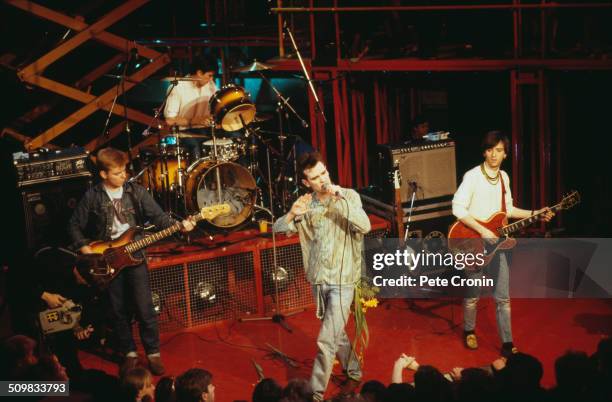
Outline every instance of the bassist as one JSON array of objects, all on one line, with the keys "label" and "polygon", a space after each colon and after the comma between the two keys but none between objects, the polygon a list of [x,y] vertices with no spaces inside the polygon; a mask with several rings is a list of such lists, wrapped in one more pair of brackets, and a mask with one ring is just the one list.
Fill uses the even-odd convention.
[{"label": "bassist", "polygon": [[[87,191],[77,206],[69,223],[69,230],[74,246],[84,254],[90,254],[94,252],[88,244],[93,240],[101,240],[108,241],[119,237],[130,228],[144,224],[146,219],[161,229],[176,224],[162,210],[149,193],[137,183],[126,183],[127,176],[126,166],[129,161],[126,153],[112,148],[104,148],[98,152],[96,162],[102,182]],[[151,371],[158,376],[164,373],[164,367],[160,357],[158,323],[153,308],[146,259],[142,264],[122,270],[110,284],[108,290],[111,307],[119,340],[120,353],[125,357],[119,371],[124,372],[137,366],[138,358],[131,328],[131,311],[135,311],[139,326],[139,331]],[[183,231],[191,231],[195,225],[191,220],[183,220]]]},{"label": "bassist", "polygon": [[[461,183],[454,196],[452,204],[454,214],[458,220],[479,234],[483,241],[494,245],[498,240],[498,235],[481,223],[497,212],[505,212],[508,218],[526,218],[538,213],[542,213],[541,218],[548,222],[555,214],[547,208],[539,210],[526,210],[514,207],[508,174],[500,168],[509,151],[509,139],[499,131],[490,131],[484,136],[481,147],[484,159],[483,163],[466,172]],[[504,252],[499,252],[487,267],[487,272],[494,280],[495,284],[493,294],[496,304],[496,316],[498,332],[502,342],[501,355],[506,356],[517,351],[513,344],[510,313],[509,280],[509,269],[507,257]],[[468,288],[463,304],[464,320],[464,345],[470,349],[477,349],[478,344],[475,332],[477,306],[481,289],[477,287]],[[465,271],[466,276],[478,278],[482,277],[482,271]]]}]

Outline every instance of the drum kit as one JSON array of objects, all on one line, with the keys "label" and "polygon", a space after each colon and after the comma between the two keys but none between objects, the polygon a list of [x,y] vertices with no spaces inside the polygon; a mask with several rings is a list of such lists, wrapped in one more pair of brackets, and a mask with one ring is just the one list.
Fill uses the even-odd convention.
[{"label": "drum kit", "polygon": [[[205,129],[181,131],[175,126],[169,130],[156,132],[157,142],[155,146],[141,147],[139,157],[141,170],[130,179],[143,185],[158,201],[164,210],[178,216],[184,216],[207,206],[223,203],[230,204],[231,214],[217,217],[207,222],[214,228],[221,229],[238,228],[254,215],[256,210],[286,212],[297,195],[297,176],[287,177],[287,167],[295,165],[295,145],[289,147],[289,155],[285,155],[284,143],[287,136],[279,133],[262,130],[260,124],[273,118],[272,114],[259,114],[245,89],[237,84],[226,84],[209,99],[210,122]],[[270,68],[258,62],[233,71],[237,72],[256,71]],[[267,175],[260,168],[260,150],[265,152],[267,163]],[[280,140],[280,150],[275,149],[271,144],[274,136]],[[276,172],[271,172],[270,155],[275,156]],[[264,194],[260,188],[269,190],[265,197],[270,208],[264,208]],[[184,80],[189,82],[193,78],[174,78],[173,82]],[[194,143],[199,144],[197,152],[192,149]],[[146,135],[151,134],[150,127],[145,130]],[[157,111],[156,119],[166,100]],[[285,183],[293,183],[293,188]],[[283,118],[279,110],[279,119]]]}]

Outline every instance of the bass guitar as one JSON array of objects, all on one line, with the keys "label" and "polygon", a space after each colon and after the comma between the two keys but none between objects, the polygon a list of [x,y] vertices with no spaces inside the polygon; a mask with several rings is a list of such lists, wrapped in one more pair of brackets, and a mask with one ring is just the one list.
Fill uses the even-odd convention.
[{"label": "bass guitar", "polygon": [[[144,258],[135,257],[134,253],[145,248],[158,241],[168,237],[179,231],[183,228],[182,223],[178,222],[165,229],[144,237],[138,240],[134,240],[137,232],[137,228],[130,228],[118,238],[110,241],[95,241],[89,244],[94,253],[79,255],[76,266],[79,272],[88,283],[101,289],[105,289],[110,283],[124,268],[139,265],[143,262]],[[226,203],[202,208],[200,212],[189,217],[194,222],[204,219],[210,220],[220,215],[230,213],[230,206]]]}]

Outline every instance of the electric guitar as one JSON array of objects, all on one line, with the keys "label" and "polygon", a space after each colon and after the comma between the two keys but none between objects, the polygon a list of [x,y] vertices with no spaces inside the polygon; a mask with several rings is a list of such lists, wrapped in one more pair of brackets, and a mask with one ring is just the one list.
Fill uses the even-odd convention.
[{"label": "electric guitar", "polygon": [[401,174],[399,168],[399,161],[395,161],[392,174],[392,177],[394,185],[394,204],[397,236],[400,240],[400,245],[403,245],[404,227],[404,211],[402,206],[401,195]]},{"label": "electric guitar", "polygon": [[[481,238],[480,234],[460,221],[455,222],[449,229],[448,240],[448,247],[454,253],[484,254],[484,263],[474,267],[477,263],[470,264],[466,263],[466,269],[482,268],[489,264],[498,250],[508,250],[514,248],[517,243],[516,239],[509,237],[509,235],[537,221],[546,211],[542,211],[529,217],[517,221],[508,225],[507,217],[505,212],[498,212],[494,214],[486,221],[477,221],[482,225],[499,236],[499,239],[493,245]],[[567,195],[557,204],[549,208],[554,212],[571,208],[580,202],[580,196],[577,191],[573,191]]]},{"label": "electric guitar", "polygon": [[[171,226],[138,240],[134,240],[137,228],[130,228],[118,238],[110,241],[95,241],[89,244],[94,253],[79,256],[77,262],[77,270],[89,284],[104,290],[110,283],[124,268],[139,265],[145,259],[136,257],[132,254],[158,241],[170,236],[183,228],[182,223],[178,222]],[[189,217],[190,220],[197,222],[203,219],[211,220],[220,215],[230,213],[230,206],[226,203],[202,208],[200,212]]]}]

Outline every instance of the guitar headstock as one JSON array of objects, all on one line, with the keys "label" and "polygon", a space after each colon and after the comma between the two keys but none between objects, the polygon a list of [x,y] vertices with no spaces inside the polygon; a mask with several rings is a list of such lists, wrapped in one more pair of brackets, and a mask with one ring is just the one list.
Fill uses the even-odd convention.
[{"label": "guitar headstock", "polygon": [[569,194],[565,195],[559,204],[561,209],[567,209],[571,208],[579,203],[580,203],[580,194],[576,191],[571,191]]},{"label": "guitar headstock", "polygon": [[399,161],[395,160],[392,174],[393,176],[394,189],[400,189],[401,187],[401,175],[399,167]]},{"label": "guitar headstock", "polygon": [[227,214],[231,212],[231,208],[229,204],[225,203],[204,207],[200,211],[199,216],[203,219],[211,220],[220,215]]}]

